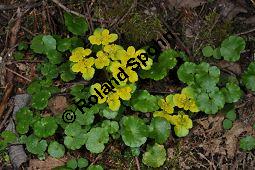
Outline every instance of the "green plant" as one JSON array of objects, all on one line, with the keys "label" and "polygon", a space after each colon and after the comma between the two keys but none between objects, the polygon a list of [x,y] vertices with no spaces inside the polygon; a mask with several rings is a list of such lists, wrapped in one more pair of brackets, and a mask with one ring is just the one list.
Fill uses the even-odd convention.
[{"label": "green plant", "polygon": [[0,136],[2,139],[0,141],[0,151],[4,150],[8,145],[9,144],[15,141],[16,139],[16,135],[12,132],[7,130],[2,132],[1,132]]},{"label": "green plant", "polygon": [[48,152],[52,157],[59,158],[63,157],[65,153],[65,147],[61,144],[57,143],[59,142],[54,141],[50,143],[48,147]]},{"label": "green plant", "polygon": [[240,148],[245,151],[249,151],[254,149],[255,147],[255,138],[252,136],[246,136],[242,138],[241,137],[240,144]]},{"label": "green plant", "polygon": [[[46,150],[51,157],[60,158],[74,150],[87,149],[92,156],[103,152],[109,143],[114,141],[123,142],[128,148],[130,156],[137,157],[142,154],[142,161],[145,165],[156,168],[162,166],[166,159],[166,151],[164,145],[170,137],[186,137],[193,126],[192,120],[198,111],[208,114],[215,114],[228,104],[237,102],[242,96],[242,92],[239,86],[238,77],[233,82],[230,77],[223,82],[220,68],[205,62],[197,63],[189,62],[187,56],[172,49],[165,50],[155,57],[146,54],[148,48],[136,49],[132,46],[125,48],[116,43],[118,39],[118,35],[104,28],[96,28],[92,35],[87,35],[88,25],[84,19],[65,13],[64,17],[67,30],[72,33],[70,38],[53,35],[38,35],[34,36],[29,49],[22,43],[18,48],[22,50],[32,51],[34,57],[39,57],[44,61],[37,67],[38,77],[27,87],[27,92],[32,96],[30,105],[19,110],[16,116],[16,128],[18,133],[22,135],[18,142],[26,145],[27,151],[38,156],[40,159],[44,159]],[[141,89],[143,83],[137,83],[141,79],[153,79],[150,81],[157,81],[166,78],[170,69],[174,72],[177,67],[177,75],[180,81],[187,85],[181,91],[166,95],[153,95],[150,89]],[[231,36],[222,42],[221,46],[215,49],[208,45],[202,51],[203,55],[207,57],[223,58],[229,61],[237,61],[245,46],[241,37]],[[48,102],[52,96],[64,92],[70,104],[66,109],[76,119],[69,123],[62,119],[65,115],[45,116],[49,113]],[[69,169],[86,168],[90,170],[103,169],[100,165],[91,165],[86,158],[70,159],[62,168]],[[255,66],[251,63],[243,77],[243,83],[252,90]],[[226,118],[223,123],[224,129],[230,129],[236,117],[235,111],[231,110],[226,113]],[[88,86],[77,83],[80,78],[89,81]],[[5,142],[0,141],[0,145],[7,146],[6,137],[2,136]],[[135,16],[131,20],[140,21],[140,16]],[[177,63],[178,56],[186,62],[179,60],[181,66]],[[99,80],[95,79],[103,75]],[[71,88],[68,84],[74,84]],[[174,131],[175,135],[171,135]]]},{"label": "green plant", "polygon": [[240,59],[240,55],[241,53],[245,48],[245,42],[243,38],[238,36],[230,36],[227,38],[222,42],[220,47],[214,49],[210,46],[209,45],[203,48],[202,51],[203,55],[206,57],[210,57],[212,56],[217,59],[221,59],[222,56],[224,59],[225,60],[233,62],[237,61]]},{"label": "green plant", "polygon": [[248,89],[254,91],[255,91],[255,85],[254,87],[255,79],[255,62],[251,62],[248,67],[244,74],[243,75],[242,79],[244,84],[247,88]]},{"label": "green plant", "polygon": [[142,160],[145,165],[155,168],[159,167],[163,165],[166,159],[166,151],[163,145],[160,145],[156,143],[155,145],[147,148],[147,151],[143,154],[143,158]]}]

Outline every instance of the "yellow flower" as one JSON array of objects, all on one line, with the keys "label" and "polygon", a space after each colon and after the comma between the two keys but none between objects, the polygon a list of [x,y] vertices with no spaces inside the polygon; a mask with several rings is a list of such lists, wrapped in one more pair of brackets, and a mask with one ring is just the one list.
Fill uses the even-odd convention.
[{"label": "yellow flower", "polygon": [[149,70],[151,67],[153,63],[153,60],[152,59],[148,57],[147,59],[145,55],[143,55],[147,52],[143,49],[142,49],[135,51],[135,48],[133,46],[129,46],[126,52],[126,55],[124,52],[123,55],[121,58],[121,64],[122,62],[125,66],[126,65],[129,59],[134,58],[135,60],[135,61],[139,62],[139,66],[140,65],[142,69],[147,70]]},{"label": "yellow flower", "polygon": [[121,103],[119,99],[119,97],[117,93],[111,93],[108,95],[107,102],[108,104],[110,109],[113,111],[118,111],[120,107]]},{"label": "yellow flower", "polygon": [[107,97],[103,92],[101,89],[102,88],[100,84],[98,83],[93,84],[90,88],[90,94],[92,95],[96,95],[98,98],[98,103],[101,104],[105,102],[106,102],[107,98]]},{"label": "yellow flower", "polygon": [[83,77],[85,80],[89,80],[93,78],[95,71],[96,70],[92,67],[94,63],[94,58],[90,57],[91,58],[84,58],[78,62],[72,65],[74,66],[71,67],[72,71],[77,72],[81,72]]},{"label": "yellow flower", "polygon": [[107,54],[102,51],[100,51],[96,53],[97,57],[95,60],[95,64],[96,68],[101,69],[104,67],[109,65],[110,61],[110,59],[109,59]]},{"label": "yellow flower", "polygon": [[124,56],[126,55],[126,51],[119,45],[113,44],[109,45],[104,46],[104,51],[108,53],[109,54],[109,58],[111,58],[113,60],[119,60]]},{"label": "yellow flower", "polygon": [[172,121],[171,124],[175,125],[179,125],[184,127],[188,129],[192,128],[193,126],[192,120],[188,117],[190,116],[183,114],[185,113],[181,111],[181,112],[178,113],[178,115],[173,115],[172,119],[170,120]]},{"label": "yellow flower", "polygon": [[185,110],[189,110],[193,112],[197,112],[199,111],[198,107],[197,107],[194,99],[188,97],[187,95],[183,94],[175,94],[173,98],[173,101],[175,105],[176,106],[180,108],[183,108]]},{"label": "yellow flower", "polygon": [[[118,74],[122,71],[118,68],[121,68],[126,75],[127,73],[127,78],[122,82],[126,82],[125,83],[129,80],[129,82],[133,83],[137,81],[138,81],[138,76],[136,72],[131,69],[133,68],[129,67],[125,67],[127,66],[122,63],[120,63],[116,61],[114,62],[112,62],[110,66],[110,70],[112,73],[114,78],[118,79]],[[124,75],[120,76],[124,78]]]},{"label": "yellow flower", "polygon": [[101,29],[99,28],[94,31],[93,35],[89,36],[89,38],[88,38],[91,44],[96,45],[108,45],[108,44],[113,42],[117,40],[118,39],[118,35],[116,34],[109,34],[109,30],[105,29]]},{"label": "yellow flower", "polygon": [[174,105],[172,100],[173,96],[172,95],[168,95],[166,98],[166,100],[162,99],[161,98],[158,102],[158,106],[159,105],[161,109],[170,114],[174,112]]},{"label": "yellow flower", "polygon": [[81,47],[79,47],[75,48],[72,52],[72,55],[71,55],[69,60],[73,62],[77,62],[82,61],[85,57],[90,55],[92,51],[89,49],[85,49]]},{"label": "yellow flower", "polygon": [[171,122],[172,118],[173,117],[166,112],[164,111],[155,111],[153,114],[154,117],[160,117],[164,118],[169,122]]},{"label": "yellow flower", "polygon": [[189,128],[190,130],[193,126],[192,120],[188,117],[190,116],[184,114],[184,112],[179,112],[178,115],[176,115],[172,116],[172,118],[170,122],[171,124],[175,125],[174,129],[175,133],[178,137],[182,137],[186,136],[189,132]]},{"label": "yellow flower", "polygon": [[128,86],[124,86],[126,87],[120,87],[116,89],[117,91],[118,96],[123,100],[130,100],[131,96],[132,88]]}]

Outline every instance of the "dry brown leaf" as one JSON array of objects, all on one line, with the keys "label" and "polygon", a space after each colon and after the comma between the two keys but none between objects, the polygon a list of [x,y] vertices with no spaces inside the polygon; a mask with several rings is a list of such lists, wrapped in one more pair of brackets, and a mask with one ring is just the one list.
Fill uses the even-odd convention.
[{"label": "dry brown leaf", "polygon": [[206,151],[205,154],[205,156],[209,156],[211,153],[211,156],[214,156],[215,154],[226,155],[226,151],[225,150],[222,146],[221,144],[223,140],[221,139],[223,138],[218,139],[220,138],[214,138],[216,139],[212,139],[208,141],[204,141],[206,142],[202,144],[202,148]]},{"label": "dry brown leaf", "polygon": [[49,107],[51,111],[55,114],[58,114],[64,112],[64,111],[68,106],[67,100],[66,97],[62,96],[57,96],[53,98],[49,101]]},{"label": "dry brown leaf", "polygon": [[29,161],[29,165],[28,170],[50,170],[56,167],[65,165],[65,163],[66,163],[68,159],[65,157],[64,157],[60,159],[56,159],[52,157],[48,157],[43,161],[36,159],[32,159]]},{"label": "dry brown leaf", "polygon": [[230,158],[233,158],[235,155],[237,149],[238,139],[239,135],[243,133],[244,132],[248,132],[252,131],[251,127],[249,125],[248,127],[243,124],[243,123],[238,121],[234,123],[232,128],[228,131],[226,132],[224,136],[226,139],[225,143],[226,143],[227,156]]},{"label": "dry brown leaf", "polygon": [[213,127],[207,130],[206,131],[207,134],[211,136],[217,133],[222,131],[222,123],[224,119],[224,116],[219,114],[215,116],[209,116],[208,118],[209,124]]},{"label": "dry brown leaf", "polygon": [[224,60],[223,60],[219,62],[219,67],[222,68],[223,68],[232,72],[236,74],[236,75],[240,75],[242,72],[240,64],[226,61]]}]

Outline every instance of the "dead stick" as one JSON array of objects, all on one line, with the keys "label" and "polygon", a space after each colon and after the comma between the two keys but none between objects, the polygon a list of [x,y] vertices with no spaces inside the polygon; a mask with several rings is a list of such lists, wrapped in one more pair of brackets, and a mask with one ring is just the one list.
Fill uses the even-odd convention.
[{"label": "dead stick", "polygon": [[13,89],[13,85],[9,83],[8,83],[4,92],[4,95],[0,104],[0,118],[1,118],[5,109],[7,105],[8,100],[11,95]]},{"label": "dead stick", "polygon": [[248,34],[254,32],[255,32],[255,28],[252,29],[244,32],[238,33],[235,35],[243,35]]},{"label": "dead stick", "polygon": [[137,165],[137,170],[140,170],[140,164],[138,158],[139,157],[135,157],[136,167]]},{"label": "dead stick", "polygon": [[1,122],[0,127],[0,132],[4,126],[5,122],[6,123],[12,112],[14,107],[14,105],[11,105],[7,112],[5,117],[3,121]]},{"label": "dead stick", "polygon": [[64,10],[69,13],[71,13],[77,16],[81,17],[86,18],[86,16],[75,11],[71,10],[65,6],[57,0],[52,0],[52,2],[53,2],[58,5],[58,6]]},{"label": "dead stick", "polygon": [[20,77],[30,82],[31,82],[31,80],[27,78],[16,72],[6,67],[7,70]]}]

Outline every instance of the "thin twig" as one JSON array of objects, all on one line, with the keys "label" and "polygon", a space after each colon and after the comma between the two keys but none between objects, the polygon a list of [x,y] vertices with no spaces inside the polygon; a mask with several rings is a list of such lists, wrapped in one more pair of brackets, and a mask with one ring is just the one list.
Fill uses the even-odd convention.
[{"label": "thin twig", "polygon": [[[52,2],[54,2],[56,4],[65,11],[69,13],[71,13],[75,15],[83,18],[87,18],[89,16],[81,14],[75,11],[71,10],[65,6],[57,0],[52,0]],[[92,21],[95,22],[103,22],[108,23],[111,21],[107,21],[102,19],[96,19],[92,18]]]},{"label": "thin twig", "polygon": [[7,84],[6,88],[4,92],[4,95],[0,104],[0,119],[1,117],[2,116],[5,109],[7,105],[8,100],[11,95],[13,88],[13,84],[9,84],[11,83]]},{"label": "thin twig", "polygon": [[16,72],[6,67],[7,70],[20,77],[30,82],[31,82],[31,80],[27,78]]},{"label": "thin twig", "polygon": [[21,26],[22,29],[33,36],[37,35],[35,34],[23,26]]},{"label": "thin twig", "polygon": [[0,131],[1,131],[7,121],[11,114],[13,110],[14,106],[13,103],[8,110],[3,121],[1,122],[0,127]]},{"label": "thin twig", "polygon": [[137,170],[142,170],[140,168],[140,164],[138,159],[139,158],[135,157],[136,167],[137,165]]},{"label": "thin twig", "polygon": [[58,5],[58,6],[64,10],[69,13],[71,13],[77,16],[81,17],[86,18],[86,16],[75,11],[71,10],[65,6],[57,0],[52,0],[52,2],[53,2]]},{"label": "thin twig", "polygon": [[137,0],[134,0],[134,1],[131,6],[125,14],[116,22],[114,22],[110,25],[111,29],[109,30],[114,30],[114,28],[116,28],[120,22],[122,22],[129,14],[132,10],[132,9],[136,7],[137,3]]},{"label": "thin twig", "polygon": [[235,35],[243,35],[248,34],[254,32],[255,32],[255,28],[252,29],[244,32],[238,33]]}]

